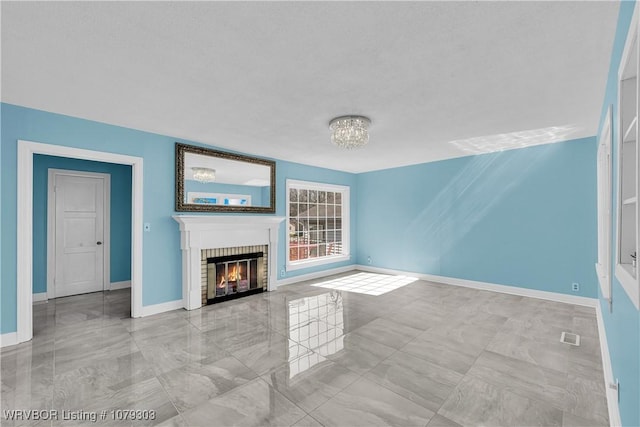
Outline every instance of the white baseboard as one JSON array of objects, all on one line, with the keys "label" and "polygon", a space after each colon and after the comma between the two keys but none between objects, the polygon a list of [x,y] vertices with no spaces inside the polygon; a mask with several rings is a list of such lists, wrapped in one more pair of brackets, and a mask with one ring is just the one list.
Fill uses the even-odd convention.
[{"label": "white baseboard", "polygon": [[48,299],[47,292],[43,292],[41,293],[33,293],[32,300],[33,303],[41,302],[43,301],[47,301]]},{"label": "white baseboard", "polygon": [[419,273],[410,272],[360,265],[356,265],[357,270],[390,274],[397,274],[415,277],[424,280],[451,285],[496,292],[541,299],[590,307],[595,308],[598,303],[598,299],[552,292],[537,290],[513,286],[495,284],[456,278]]},{"label": "white baseboard", "polygon": [[617,392],[609,387],[609,384],[615,384],[615,379],[613,373],[606,333],[601,305],[598,303],[596,310],[597,321],[603,366],[605,386],[610,424],[610,426],[622,426],[620,415]]},{"label": "white baseboard", "polygon": [[[115,282],[110,283],[109,290],[114,290],[127,288],[131,288],[131,280],[127,281]],[[41,302],[44,301],[48,301],[48,295],[46,291],[41,293],[33,293],[33,303]]]},{"label": "white baseboard", "polygon": [[351,271],[356,269],[356,265],[347,265],[349,266],[340,267],[332,269],[326,270],[300,275],[293,277],[285,279],[279,279],[276,283],[276,288],[284,285],[288,285],[308,280],[310,280],[328,276],[345,272]]},{"label": "white baseboard", "polygon": [[15,345],[18,343],[17,334],[17,332],[14,332],[10,333],[0,334],[0,348]]},{"label": "white baseboard", "polygon": [[110,283],[109,291],[110,290],[116,290],[120,289],[131,288],[131,282],[132,281],[128,280],[126,281],[114,282]]},{"label": "white baseboard", "polygon": [[182,299],[178,300],[168,302],[152,305],[142,307],[142,317],[150,316],[153,315],[182,308],[184,307],[184,303]]}]

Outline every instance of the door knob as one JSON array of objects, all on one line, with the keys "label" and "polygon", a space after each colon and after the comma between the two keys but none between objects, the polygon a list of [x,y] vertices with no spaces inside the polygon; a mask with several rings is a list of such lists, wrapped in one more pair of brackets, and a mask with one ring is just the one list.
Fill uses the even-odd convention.
[{"label": "door knob", "polygon": [[99,241],[98,240],[97,245],[102,245],[102,243],[103,242]]}]

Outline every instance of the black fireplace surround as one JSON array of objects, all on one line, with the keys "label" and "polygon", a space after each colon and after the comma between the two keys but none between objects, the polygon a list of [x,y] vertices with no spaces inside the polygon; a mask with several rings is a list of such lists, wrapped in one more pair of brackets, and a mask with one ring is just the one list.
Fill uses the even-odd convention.
[{"label": "black fireplace surround", "polygon": [[207,304],[213,304],[241,297],[263,292],[266,286],[264,278],[264,256],[263,252],[256,252],[242,254],[221,256],[217,257],[207,258]]}]

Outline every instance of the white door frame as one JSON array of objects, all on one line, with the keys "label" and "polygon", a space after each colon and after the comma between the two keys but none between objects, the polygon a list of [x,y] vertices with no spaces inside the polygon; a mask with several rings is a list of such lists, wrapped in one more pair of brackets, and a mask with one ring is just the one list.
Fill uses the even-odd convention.
[{"label": "white door frame", "polygon": [[[602,295],[609,302],[609,310],[612,311],[612,298],[611,261],[612,257],[611,248],[612,234],[611,236],[612,220],[612,142],[613,137],[612,126],[612,115],[613,105],[609,105],[601,131],[598,139],[597,158],[597,196],[598,228],[598,253],[596,265],[596,271]],[[605,161],[601,160],[603,156],[606,156]]]},{"label": "white door frame", "polygon": [[31,340],[33,336],[32,310],[33,296],[32,258],[33,238],[33,154],[40,154],[128,165],[132,165],[132,246],[131,309],[132,317],[140,317],[144,314],[142,309],[143,223],[143,159],[138,157],[28,141],[18,140],[17,179],[17,343]]},{"label": "white door frame", "polygon": [[101,173],[48,168],[47,218],[47,299],[55,298],[54,277],[55,279],[56,237],[55,229],[56,223],[55,190],[55,179],[57,175],[84,177],[91,178],[99,178],[104,180],[103,206],[104,214],[103,257],[103,290],[110,290],[110,181],[111,175],[107,173]]}]

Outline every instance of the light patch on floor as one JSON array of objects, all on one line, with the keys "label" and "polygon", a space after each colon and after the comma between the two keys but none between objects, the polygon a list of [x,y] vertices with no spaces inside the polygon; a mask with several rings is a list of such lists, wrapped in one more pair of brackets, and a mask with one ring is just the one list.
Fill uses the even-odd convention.
[{"label": "light patch on floor", "polygon": [[313,286],[343,291],[359,293],[376,296],[378,296],[402,287],[418,280],[417,278],[406,276],[395,276],[383,274],[361,272],[356,274],[327,281],[314,284]]}]

